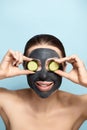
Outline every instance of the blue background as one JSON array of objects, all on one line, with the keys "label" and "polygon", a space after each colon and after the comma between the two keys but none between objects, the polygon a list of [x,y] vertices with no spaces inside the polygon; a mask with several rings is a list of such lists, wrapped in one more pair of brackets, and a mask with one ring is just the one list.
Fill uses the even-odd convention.
[{"label": "blue background", "polygon": [[[47,33],[52,34],[56,36],[62,41],[64,45],[66,50],[67,56],[74,54],[76,54],[84,61],[86,66],[87,66],[87,48],[86,50],[87,44],[87,0],[0,0],[0,61],[4,55],[7,51],[9,49],[17,50],[21,52],[23,52],[24,47],[29,38],[36,34]],[[9,79],[5,79],[0,81],[0,86],[3,87],[10,89],[14,89],[13,90],[21,88],[28,87],[25,76],[20,76],[18,77],[11,78]],[[75,94],[82,94],[87,93],[87,89],[79,85],[77,85],[66,79],[64,79],[62,85],[61,89],[62,89],[66,91],[71,92]],[[5,130],[5,127],[3,122],[1,118],[0,120],[0,130]],[[81,126],[80,130],[86,130],[87,128],[87,123],[86,120],[82,126]]]}]

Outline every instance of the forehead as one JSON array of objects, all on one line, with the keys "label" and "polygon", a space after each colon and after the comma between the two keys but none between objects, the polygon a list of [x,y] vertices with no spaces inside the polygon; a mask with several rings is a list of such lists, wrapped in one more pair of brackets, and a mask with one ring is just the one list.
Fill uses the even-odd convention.
[{"label": "forehead", "polygon": [[29,55],[29,57],[38,59],[43,60],[45,60],[49,58],[58,57],[59,59],[59,55],[56,53],[57,52],[51,49],[45,48],[40,48],[33,50]]},{"label": "forehead", "polygon": [[59,56],[60,57],[62,57],[62,53],[57,47],[49,45],[43,45],[45,44],[41,45],[34,46],[28,49],[28,54],[27,52],[28,55],[32,52],[37,49],[42,49],[40,48],[46,49],[50,49],[56,52]]}]

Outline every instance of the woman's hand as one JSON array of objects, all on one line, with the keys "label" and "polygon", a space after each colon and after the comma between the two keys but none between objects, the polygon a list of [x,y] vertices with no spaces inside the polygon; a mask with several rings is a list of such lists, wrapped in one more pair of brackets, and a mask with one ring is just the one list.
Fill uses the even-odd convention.
[{"label": "woman's hand", "polygon": [[56,59],[56,63],[57,62],[60,64],[66,63],[70,63],[72,66],[72,67],[71,71],[68,72],[60,70],[55,71],[55,73],[60,75],[61,76],[62,76],[72,81],[73,82],[87,87],[87,72],[86,68],[84,64],[79,58],[79,57],[75,55],[71,55],[73,56],[58,59]]},{"label": "woman's hand", "polygon": [[19,65],[23,63],[23,61],[26,61],[27,62],[31,60],[31,58],[26,57],[22,55],[23,54],[17,51],[15,51],[9,50],[4,57],[0,64],[0,79],[11,77],[21,75],[31,74],[35,72],[32,72],[28,70],[21,69],[20,70]]}]

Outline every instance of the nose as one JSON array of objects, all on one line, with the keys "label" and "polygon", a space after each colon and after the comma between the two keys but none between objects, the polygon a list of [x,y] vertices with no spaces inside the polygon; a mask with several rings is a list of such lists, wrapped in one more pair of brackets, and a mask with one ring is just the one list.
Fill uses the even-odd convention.
[{"label": "nose", "polygon": [[43,69],[39,72],[39,78],[41,81],[45,81],[47,78],[47,70],[45,68]]}]

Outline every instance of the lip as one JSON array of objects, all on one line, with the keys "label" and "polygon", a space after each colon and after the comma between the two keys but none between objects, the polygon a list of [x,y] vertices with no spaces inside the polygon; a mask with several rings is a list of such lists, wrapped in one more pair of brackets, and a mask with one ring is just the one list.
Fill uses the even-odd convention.
[{"label": "lip", "polygon": [[37,88],[41,91],[45,92],[48,91],[53,87],[54,83],[49,81],[38,81],[34,84],[36,84]]}]

